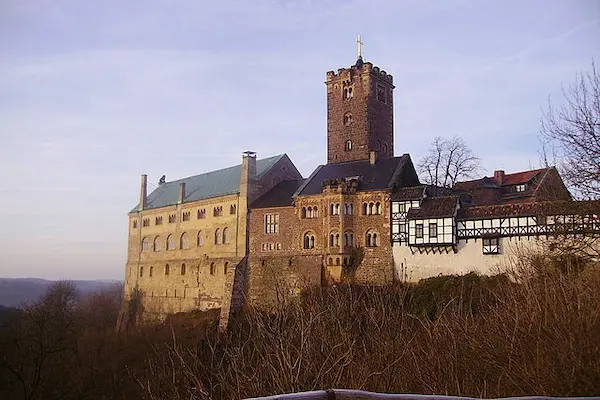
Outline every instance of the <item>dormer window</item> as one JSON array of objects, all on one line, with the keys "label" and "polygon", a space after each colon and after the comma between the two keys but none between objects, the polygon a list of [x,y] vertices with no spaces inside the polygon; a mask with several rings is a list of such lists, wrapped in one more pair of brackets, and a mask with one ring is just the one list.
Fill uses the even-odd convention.
[{"label": "dormer window", "polygon": [[515,191],[518,192],[525,192],[527,189],[527,185],[525,184],[515,185]]}]

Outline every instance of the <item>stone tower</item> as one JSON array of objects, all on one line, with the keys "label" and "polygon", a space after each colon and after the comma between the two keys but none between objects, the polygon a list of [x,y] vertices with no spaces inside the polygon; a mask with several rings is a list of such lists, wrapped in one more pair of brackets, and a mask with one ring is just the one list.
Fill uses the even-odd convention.
[{"label": "stone tower", "polygon": [[376,153],[377,158],[386,158],[393,157],[393,77],[369,62],[364,62],[360,56],[355,64],[349,68],[340,68],[337,73],[332,71],[327,72],[327,143],[328,163],[336,163],[360,160],[369,160],[371,151]]}]

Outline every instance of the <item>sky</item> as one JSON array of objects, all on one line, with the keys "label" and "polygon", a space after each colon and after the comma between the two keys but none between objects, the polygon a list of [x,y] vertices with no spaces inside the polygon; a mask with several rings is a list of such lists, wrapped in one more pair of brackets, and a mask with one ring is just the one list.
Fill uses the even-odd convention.
[{"label": "sky", "polygon": [[351,66],[356,60],[356,35],[362,34],[364,59],[394,75],[395,155],[409,153],[416,164],[435,137],[461,136],[483,162],[482,176],[502,168],[508,173],[539,166],[539,121],[549,101],[560,105],[561,87],[573,80],[577,72],[590,70],[593,58],[600,63],[600,0],[467,1],[397,0],[169,0],[94,0],[0,0],[0,168],[3,182],[0,188],[0,277],[37,277],[53,279],[123,279],[126,260],[128,213],[138,202],[140,175],[146,172],[152,189],[163,173],[171,180],[241,163],[242,151],[255,150],[260,158],[287,153],[305,177],[326,160],[326,71]]}]

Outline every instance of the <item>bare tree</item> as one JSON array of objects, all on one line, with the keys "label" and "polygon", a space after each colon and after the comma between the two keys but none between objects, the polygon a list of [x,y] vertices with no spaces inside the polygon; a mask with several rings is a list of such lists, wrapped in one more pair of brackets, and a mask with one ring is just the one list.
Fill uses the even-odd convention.
[{"label": "bare tree", "polygon": [[425,183],[445,187],[452,187],[459,179],[474,178],[481,168],[480,159],[474,155],[462,138],[456,136],[449,140],[439,137],[434,139],[429,150],[429,154],[420,160],[418,164],[418,168],[422,179]]},{"label": "bare tree", "polygon": [[544,156],[547,152],[546,148],[550,149],[558,162],[561,174],[567,183],[575,192],[577,197],[600,199],[600,77],[593,61],[591,72],[580,73],[576,74],[575,80],[562,89],[564,99],[564,103],[558,106],[549,103],[548,111],[542,117],[541,136]]}]

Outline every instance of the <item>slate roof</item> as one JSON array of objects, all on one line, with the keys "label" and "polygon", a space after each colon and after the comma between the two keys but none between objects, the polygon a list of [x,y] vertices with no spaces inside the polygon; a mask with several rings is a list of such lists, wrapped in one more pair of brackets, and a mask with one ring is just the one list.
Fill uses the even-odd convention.
[{"label": "slate roof", "polygon": [[403,187],[399,188],[392,196],[392,200],[418,200],[424,197],[425,190],[427,185],[418,185],[420,186]]},{"label": "slate roof", "polygon": [[[186,194],[183,202],[191,202],[211,198],[232,194],[239,193],[239,188],[241,173],[241,164],[238,165],[197,175],[173,181],[167,182],[159,186],[148,195],[146,209],[152,209],[164,207],[177,204],[180,183],[185,182],[186,186],[185,188]],[[257,180],[267,172],[279,161],[288,155],[281,154],[275,156],[263,159],[257,160],[256,165]],[[138,204],[129,212],[137,212],[139,204]]]},{"label": "slate roof", "polygon": [[392,187],[396,179],[404,166],[410,161],[410,156],[406,154],[399,157],[380,159],[372,166],[368,160],[364,160],[329,164],[319,166],[296,192],[293,196],[299,196],[320,194],[322,189],[322,183],[326,180],[361,176],[361,182],[357,191],[381,190]]},{"label": "slate roof", "polygon": [[426,198],[421,202],[421,206],[418,208],[410,208],[407,214],[407,218],[412,219],[416,218],[421,219],[427,218],[450,217],[454,215],[459,200],[459,196],[442,196],[440,197],[434,197]]},{"label": "slate roof", "polygon": [[305,181],[305,179],[301,179],[299,180],[286,180],[282,181],[276,185],[274,187],[252,203],[250,208],[254,209],[259,208],[278,207],[289,206],[293,205],[293,195]]},{"label": "slate roof", "polygon": [[502,217],[514,217],[546,215],[591,214],[600,215],[600,200],[589,201],[553,201],[505,204],[482,206],[473,206],[459,209],[457,215],[457,219],[472,219]]}]

